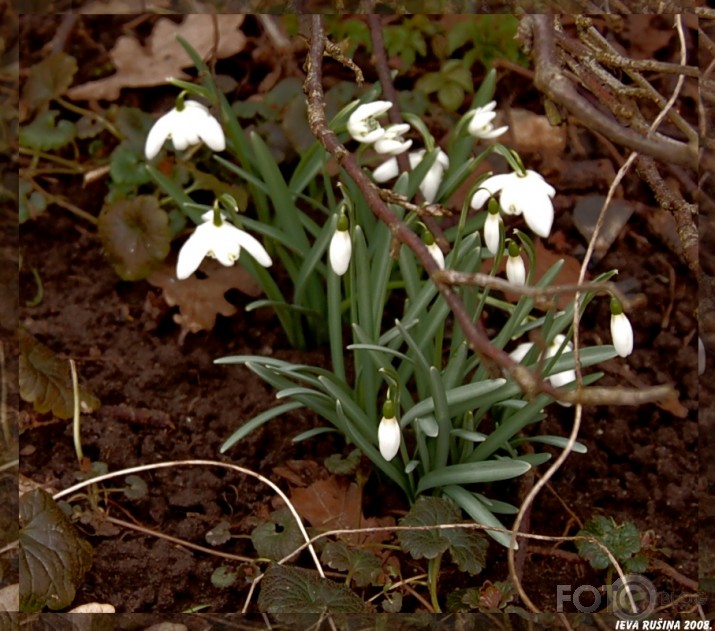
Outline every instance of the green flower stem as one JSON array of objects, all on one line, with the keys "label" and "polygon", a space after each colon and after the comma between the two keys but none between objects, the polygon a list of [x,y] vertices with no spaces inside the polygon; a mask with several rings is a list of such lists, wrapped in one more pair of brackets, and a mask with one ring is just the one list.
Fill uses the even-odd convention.
[{"label": "green flower stem", "polygon": [[331,270],[327,270],[327,310],[330,347],[333,371],[337,379],[346,382],[344,360],[344,353],[342,333],[341,286],[341,278]]},{"label": "green flower stem", "polygon": [[86,116],[97,121],[101,124],[114,136],[120,141],[124,140],[124,136],[121,133],[112,123],[102,116],[92,111],[76,105],[60,96],[55,97],[55,99],[64,108],[82,116]]},{"label": "green flower stem", "polygon": [[[30,149],[20,146],[18,151],[22,155],[27,155],[32,157],[34,162],[41,159],[61,165],[65,167],[73,173],[78,174],[85,174],[89,169],[84,168],[75,162],[67,160],[55,155],[34,149]],[[23,173],[28,173],[33,176],[39,173],[33,167],[31,168],[22,170]]]},{"label": "green flower stem", "polygon": [[441,560],[443,553],[439,553],[435,558],[429,560],[428,567],[429,587],[431,603],[435,613],[442,613],[438,598],[438,580],[441,564]]},{"label": "green flower stem", "polygon": [[66,200],[62,197],[51,194],[40,186],[33,180],[31,183],[36,190],[44,195],[50,204],[55,204],[67,210],[76,216],[89,222],[96,226],[98,222],[97,218],[77,206]]}]

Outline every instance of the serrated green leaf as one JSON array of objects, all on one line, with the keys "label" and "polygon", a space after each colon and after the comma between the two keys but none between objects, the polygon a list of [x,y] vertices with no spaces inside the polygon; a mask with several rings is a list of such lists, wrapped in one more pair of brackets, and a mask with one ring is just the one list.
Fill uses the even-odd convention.
[{"label": "serrated green leaf", "polygon": [[439,101],[442,106],[451,111],[456,111],[461,105],[464,99],[465,95],[464,89],[458,84],[453,82],[449,82],[440,88],[437,95]]},{"label": "serrated green leaf", "polygon": [[285,507],[271,513],[268,521],[260,524],[251,532],[251,540],[256,550],[261,557],[273,560],[280,560],[292,553],[304,543],[304,539],[296,521],[290,510]]},{"label": "serrated green leaf", "polygon": [[206,542],[213,546],[222,545],[231,539],[230,526],[229,521],[222,521],[205,534],[205,538]]},{"label": "serrated green leaf", "polygon": [[[398,531],[398,539],[402,548],[417,559],[422,558],[432,559],[449,550],[452,559],[460,569],[473,575],[482,571],[486,560],[487,540],[474,530],[455,528]],[[399,522],[399,526],[423,526],[457,524],[461,522],[461,513],[455,504],[448,499],[430,496],[420,496],[405,517]]]},{"label": "serrated green leaf", "polygon": [[361,453],[359,449],[354,449],[348,456],[344,458],[339,454],[333,454],[325,459],[324,463],[327,469],[332,473],[338,475],[352,475],[356,471],[361,459]]},{"label": "serrated green leaf", "polygon": [[[640,551],[641,547],[640,535],[635,525],[628,520],[619,525],[612,519],[601,515],[597,515],[588,521],[576,535],[581,536],[591,536],[599,541],[608,548],[616,559],[623,564]],[[576,544],[579,555],[588,561],[596,569],[606,569],[611,564],[608,556],[601,548],[591,541],[579,540]]]},{"label": "serrated green leaf", "polygon": [[47,207],[47,202],[45,196],[38,191],[33,191],[31,182],[21,181],[18,186],[19,198],[19,223],[23,223],[40,215]]},{"label": "serrated green leaf", "polygon": [[148,182],[152,179],[146,169],[146,164],[144,158],[130,148],[129,144],[125,142],[116,147],[111,156],[110,163],[110,173],[114,182],[118,184],[126,184],[137,186]]},{"label": "serrated green leaf", "polygon": [[[57,357],[55,353],[24,330],[20,328],[19,333],[20,356],[19,363],[19,386],[22,399],[33,404],[34,409],[41,413],[52,412],[57,418],[68,419],[74,415],[74,400],[69,363]],[[100,405],[99,399],[80,385],[79,392],[80,401],[85,410],[95,411]]]},{"label": "serrated green leaf", "polygon": [[131,200],[121,200],[103,208],[99,216],[98,231],[110,262],[119,276],[124,280],[140,280],[149,275],[164,259],[169,254],[171,237],[167,213],[159,207],[156,198],[149,196],[141,196]]},{"label": "serrated green leaf", "polygon": [[211,582],[213,586],[222,589],[227,588],[234,584],[239,574],[234,570],[226,566],[221,565],[211,574]]},{"label": "serrated green leaf", "polygon": [[148,490],[148,486],[144,479],[135,475],[130,475],[125,477],[125,482],[127,485],[123,492],[128,499],[133,500],[141,499],[147,496]]},{"label": "serrated green leaf", "polygon": [[374,554],[367,550],[349,548],[343,541],[330,541],[326,545],[321,555],[321,561],[334,569],[343,572],[348,572],[357,587],[364,587],[374,584],[381,573],[382,569],[380,561]]},{"label": "serrated green leaf", "polygon": [[31,68],[23,90],[23,98],[33,110],[39,108],[65,92],[71,84],[78,67],[75,58],[63,52],[58,52],[50,55]]},{"label": "serrated green leaf", "polygon": [[276,614],[311,613],[317,614],[360,613],[369,613],[372,609],[347,587],[326,578],[321,578],[313,572],[303,569],[276,565],[272,565],[264,575],[258,600],[258,605],[261,612]]},{"label": "serrated green leaf", "polygon": [[76,128],[73,122],[62,119],[56,124],[55,120],[60,111],[56,110],[49,110],[37,116],[29,125],[21,127],[19,136],[21,145],[27,148],[44,151],[57,150],[70,142],[76,137]]},{"label": "serrated green leaf", "polygon": [[91,565],[92,547],[80,537],[66,515],[49,494],[40,489],[23,494],[20,500],[19,564],[20,574],[20,611],[27,613],[38,611],[46,606],[53,610],[64,608],[72,602],[78,586]]}]

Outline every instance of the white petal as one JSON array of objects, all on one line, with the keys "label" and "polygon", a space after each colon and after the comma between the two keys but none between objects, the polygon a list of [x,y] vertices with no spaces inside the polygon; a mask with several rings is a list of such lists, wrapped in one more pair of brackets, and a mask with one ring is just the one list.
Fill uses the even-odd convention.
[{"label": "white petal", "polygon": [[377,182],[382,183],[397,177],[399,170],[397,159],[393,157],[384,162],[373,171],[373,177]]},{"label": "white petal", "polygon": [[147,136],[145,144],[145,155],[148,160],[153,159],[160,151],[164,143],[170,135],[173,124],[172,117],[175,113],[175,109],[171,111],[161,117],[154,123]]},{"label": "white petal", "polygon": [[612,315],[610,325],[612,338],[615,349],[619,356],[626,357],[632,353],[634,341],[633,336],[633,330],[630,321],[624,313],[616,315]]},{"label": "white petal", "polygon": [[524,209],[524,219],[531,230],[536,234],[544,238],[548,238],[552,227],[554,216],[554,212],[553,205],[549,197],[537,197],[533,198],[532,202],[526,205]]},{"label": "white petal", "polygon": [[233,266],[240,256],[241,249],[241,245],[238,240],[238,236],[244,233],[225,221],[221,226],[217,227],[210,223],[212,230],[210,234],[211,244],[209,255],[223,265],[227,267]]},{"label": "white petal", "polygon": [[350,235],[347,230],[336,230],[331,240],[329,248],[329,258],[331,267],[338,276],[344,275],[348,268],[351,259],[352,249],[352,244]]},{"label": "white petal", "polygon": [[232,237],[238,245],[246,250],[258,263],[264,267],[268,267],[272,265],[272,260],[262,244],[252,235],[229,224],[224,224],[224,226],[231,229]]},{"label": "white petal", "polygon": [[435,162],[426,175],[419,187],[426,202],[431,203],[435,201],[439,187],[443,178],[444,170],[438,162]]},{"label": "white petal", "polygon": [[377,153],[383,154],[387,154],[395,156],[405,152],[412,146],[412,140],[402,141],[395,139],[386,137],[386,135],[374,142],[374,148]]},{"label": "white petal", "polygon": [[509,355],[515,362],[520,363],[522,362],[524,358],[534,345],[532,342],[525,342],[517,346]]},{"label": "white petal", "polygon": [[490,177],[480,184],[480,187],[474,194],[471,201],[471,207],[476,210],[482,207],[490,197],[500,191],[503,187],[509,183],[510,179],[510,174],[498,174]]},{"label": "white petal", "polygon": [[179,280],[185,279],[192,275],[198,268],[202,261],[209,251],[211,246],[210,239],[210,234],[207,234],[206,228],[211,226],[205,223],[197,227],[192,234],[180,249],[177,261],[176,275]]},{"label": "white petal", "polygon": [[508,124],[507,126],[503,126],[495,129],[491,129],[487,131],[483,131],[478,135],[482,139],[492,139],[502,135],[508,130]]},{"label": "white petal", "polygon": [[526,271],[524,262],[521,256],[508,256],[506,267],[506,272],[508,280],[512,283],[518,285],[525,285],[526,281]]},{"label": "white petal", "polygon": [[375,101],[362,104],[350,115],[350,120],[361,120],[361,121],[379,116],[387,112],[392,106],[392,102],[388,101]]},{"label": "white petal", "polygon": [[388,461],[392,460],[397,454],[399,450],[401,438],[400,426],[396,418],[384,418],[383,416],[378,428],[378,442],[381,455]]},{"label": "white petal", "polygon": [[201,127],[198,130],[200,137],[208,147],[214,151],[223,151],[226,146],[226,142],[224,132],[217,119],[210,115],[208,115],[202,123]]},{"label": "white petal", "polygon": [[488,213],[484,227],[484,237],[485,243],[488,249],[492,254],[496,255],[499,249],[500,237],[500,226],[503,222],[499,214]]},{"label": "white petal", "polygon": [[445,269],[445,260],[443,252],[440,248],[436,243],[433,243],[427,247],[428,250],[440,269]]}]

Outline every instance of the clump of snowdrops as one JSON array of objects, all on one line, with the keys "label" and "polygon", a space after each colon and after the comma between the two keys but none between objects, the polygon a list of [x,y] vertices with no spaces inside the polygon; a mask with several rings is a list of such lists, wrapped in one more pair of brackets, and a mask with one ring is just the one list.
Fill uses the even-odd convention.
[{"label": "clump of snowdrops", "polygon": [[[481,492],[479,484],[517,477],[550,459],[540,445],[565,446],[567,438],[522,431],[543,419],[554,398],[542,392],[529,401],[509,375],[494,375],[470,349],[448,306],[409,248],[394,246],[390,229],[375,217],[356,184],[341,172],[337,178],[329,176],[327,152],[316,142],[286,179],[259,135],[244,131],[201,60],[188,48],[204,81],[199,85],[172,80],[181,91],[175,108],[161,117],[146,138],[146,158],[151,161],[169,140],[178,153],[202,142],[215,152],[215,161],[246,182],[250,193],[250,213],[225,194],[212,205],[197,204],[183,189],[149,165],[153,178],[197,226],[180,248],[176,272],[179,280],[192,276],[207,255],[228,266],[240,261],[259,281],[265,296],[247,308],[273,307],[291,345],[328,342],[332,365],[330,370],[262,356],[234,356],[217,359],[218,364],[241,363],[274,387],[280,404],[242,423],[221,448],[227,452],[249,433],[297,408],[308,408],[325,420],[325,426],[293,437],[295,441],[314,439],[323,432],[340,432],[413,502],[423,493],[449,498],[480,524],[502,528],[502,516],[518,512],[515,506]],[[351,143],[373,181],[392,190],[390,208],[402,222],[421,236],[439,267],[473,274],[487,268],[494,277],[505,261],[506,277],[514,287],[549,287],[562,265],[559,261],[538,278],[533,236],[548,238],[553,224],[555,189],[538,173],[525,167],[517,153],[496,141],[508,128],[496,126],[495,77],[492,71],[475,94],[473,106],[458,122],[446,147],[439,147],[422,120],[402,111],[403,124],[383,124],[392,103],[380,98],[377,86],[339,112],[330,125],[343,142]],[[561,310],[536,311],[534,296],[523,295],[513,303],[483,286],[454,287],[476,322],[489,312],[490,320],[502,323],[491,341],[496,348],[510,350],[512,358],[547,378],[555,389],[575,387],[572,338],[573,302]],[[633,351],[633,331],[620,303],[612,299],[612,345],[580,349],[582,368]],[[437,208],[454,212],[459,219],[443,233],[449,247],[442,248],[424,220]],[[508,171],[473,178],[474,171],[490,152],[503,156]],[[473,182],[461,208],[452,208],[453,195],[468,181]],[[271,272],[279,264],[290,278],[290,287],[279,287]],[[509,229],[513,216],[522,216],[529,231]],[[491,537],[509,546],[507,533],[492,531]],[[601,377],[598,371],[584,376],[585,386]],[[398,156],[406,154],[409,170],[401,170]],[[595,295],[586,293],[580,307],[584,310]]]}]

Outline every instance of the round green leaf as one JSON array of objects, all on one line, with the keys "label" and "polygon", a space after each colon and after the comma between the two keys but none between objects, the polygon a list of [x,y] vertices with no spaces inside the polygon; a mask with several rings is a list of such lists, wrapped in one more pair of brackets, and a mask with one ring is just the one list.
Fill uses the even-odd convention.
[{"label": "round green leaf", "polygon": [[50,55],[30,69],[29,76],[23,91],[23,98],[33,110],[37,109],[63,94],[69,87],[78,68],[75,58],[63,52],[58,52]]},{"label": "round green leaf", "polygon": [[71,122],[64,119],[55,124],[55,120],[59,112],[56,110],[49,110],[38,116],[31,124],[22,128],[20,132],[20,142],[22,146],[38,150],[46,151],[59,149],[73,140],[76,135],[76,126]]},{"label": "round green leaf", "polygon": [[131,200],[122,200],[104,207],[99,217],[98,230],[109,259],[117,274],[124,280],[138,280],[147,277],[169,253],[171,237],[167,215],[159,206],[156,198],[149,196],[141,196]]}]

